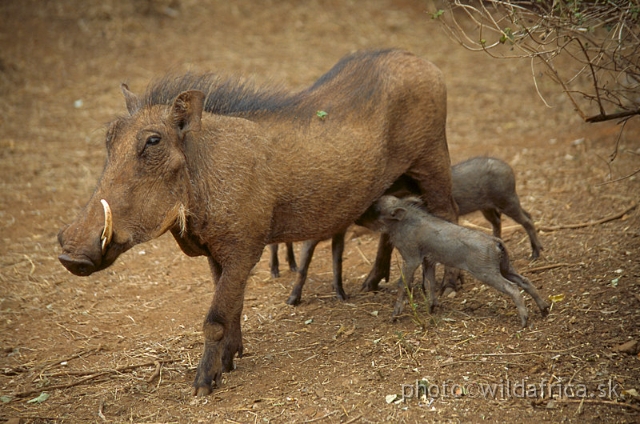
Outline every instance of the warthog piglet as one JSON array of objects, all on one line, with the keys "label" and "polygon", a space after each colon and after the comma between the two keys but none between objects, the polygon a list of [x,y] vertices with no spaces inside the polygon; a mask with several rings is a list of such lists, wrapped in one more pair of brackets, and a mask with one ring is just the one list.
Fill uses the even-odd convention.
[{"label": "warthog piglet", "polygon": [[423,261],[423,285],[429,285],[430,301],[430,310],[436,305],[435,290],[435,264],[440,263],[447,266],[467,271],[479,280],[510,296],[516,305],[523,327],[527,325],[528,311],[517,287],[521,287],[535,300],[543,316],[548,315],[549,306],[539,295],[531,283],[524,277],[518,274],[511,265],[504,245],[500,239],[486,234],[445,221],[430,214],[420,208],[421,202],[419,198],[412,197],[401,199],[394,196],[383,196],[375,203],[374,208],[378,217],[374,225],[382,232],[389,234],[391,242],[400,252],[404,260],[401,277],[398,283],[398,295],[394,311],[394,317],[398,316],[404,308],[405,294],[405,287],[411,285],[415,271]]},{"label": "warthog piglet", "polygon": [[524,227],[529,237],[532,250],[532,259],[537,259],[543,249],[541,244],[537,237],[535,228],[530,214],[522,208],[516,190],[515,176],[511,167],[502,160],[488,157],[476,157],[452,166],[453,195],[459,209],[459,217],[480,210],[486,219],[492,224],[494,237],[501,237],[501,214],[505,214]]}]

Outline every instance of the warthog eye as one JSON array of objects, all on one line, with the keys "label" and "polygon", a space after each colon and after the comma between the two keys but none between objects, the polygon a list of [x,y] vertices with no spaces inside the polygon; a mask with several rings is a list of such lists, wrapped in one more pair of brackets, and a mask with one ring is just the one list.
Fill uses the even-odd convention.
[{"label": "warthog eye", "polygon": [[154,135],[153,136],[149,136],[146,141],[146,145],[152,145],[150,146],[156,145],[160,142],[161,138],[161,137]]}]

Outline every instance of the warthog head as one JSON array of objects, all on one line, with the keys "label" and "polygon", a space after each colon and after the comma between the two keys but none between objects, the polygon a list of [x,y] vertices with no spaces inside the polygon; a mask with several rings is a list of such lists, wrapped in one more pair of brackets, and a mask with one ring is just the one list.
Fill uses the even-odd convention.
[{"label": "warthog head", "polygon": [[384,232],[388,232],[390,225],[404,220],[408,212],[412,208],[419,208],[423,203],[419,197],[413,196],[403,198],[399,198],[393,195],[384,195],[375,202],[370,209],[373,211],[371,216],[374,220],[368,227],[377,231]]},{"label": "warthog head", "polygon": [[62,250],[59,260],[73,274],[86,276],[110,266],[119,255],[135,245],[152,239],[161,235],[171,228],[179,228],[184,232],[190,187],[183,142],[188,132],[200,130],[204,96],[201,91],[187,91],[180,94],[171,105],[146,105],[123,84],[122,89],[130,116],[118,118],[109,125],[106,137],[107,158],[105,168],[96,188],[88,203],[75,220],[59,232],[58,237]]}]

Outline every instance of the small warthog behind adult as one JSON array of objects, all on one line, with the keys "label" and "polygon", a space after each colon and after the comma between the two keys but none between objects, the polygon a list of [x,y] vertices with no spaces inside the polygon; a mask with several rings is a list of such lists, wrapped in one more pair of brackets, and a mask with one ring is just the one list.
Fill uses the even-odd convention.
[{"label": "small warthog behind adult", "polygon": [[[269,244],[270,254],[269,266],[272,279],[273,278],[280,278],[278,252],[279,244],[275,243],[270,245]],[[294,272],[298,271],[297,262],[296,264],[295,255],[292,242],[285,243],[286,247],[286,256],[287,260],[290,270]]]},{"label": "small warthog behind adult", "polygon": [[543,247],[538,239],[535,227],[530,214],[522,208],[516,189],[516,179],[512,168],[502,160],[488,157],[476,157],[452,166],[453,195],[459,209],[459,216],[465,215],[480,210],[487,220],[492,224],[494,237],[501,237],[501,214],[506,215],[524,227],[529,237],[532,250],[532,259],[537,259]]},{"label": "small warthog behind adult", "polygon": [[[204,322],[204,351],[195,375],[194,394],[207,395],[220,381],[222,372],[232,370],[234,354],[242,355],[241,317],[246,280],[267,244],[329,238],[345,230],[403,174],[415,180],[430,211],[453,222],[458,218],[451,192],[451,167],[446,140],[446,90],[441,71],[428,61],[399,50],[359,52],[346,56],[310,87],[295,94],[272,88],[259,88],[239,80],[222,79],[211,74],[170,76],[152,85],[142,98],[122,86],[129,115],[119,117],[109,125],[106,138],[107,160],[96,189],[77,219],[58,233],[62,251],[59,259],[72,274],[86,276],[110,266],[127,249],[170,231],[185,254],[207,256],[215,283],[213,299]],[[389,261],[392,247],[386,234],[380,237],[380,259]],[[384,275],[384,265],[375,265],[368,280],[373,287]]]},{"label": "small warthog behind adult", "polygon": [[549,305],[543,301],[531,283],[515,271],[510,263],[506,248],[501,240],[478,231],[463,227],[446,221],[429,214],[419,207],[421,200],[417,198],[400,199],[393,196],[384,196],[374,204],[373,208],[379,215],[377,222],[378,230],[389,234],[392,243],[400,252],[404,261],[401,277],[398,282],[398,296],[393,316],[397,316],[403,311],[407,287],[412,287],[414,274],[419,265],[423,263],[423,288],[428,289],[430,297],[430,310],[436,305],[435,286],[435,264],[439,263],[469,272],[479,280],[510,296],[516,305],[523,328],[527,324],[528,312],[517,287],[521,287],[534,299],[544,316],[548,313]]}]

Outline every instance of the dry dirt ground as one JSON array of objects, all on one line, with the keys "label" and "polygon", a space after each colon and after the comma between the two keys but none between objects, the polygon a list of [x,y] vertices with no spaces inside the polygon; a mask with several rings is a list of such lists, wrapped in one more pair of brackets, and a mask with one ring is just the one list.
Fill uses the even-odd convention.
[{"label": "dry dirt ground", "polygon": [[[630,120],[611,163],[619,127],[612,123],[584,125],[554,85],[542,77],[539,88],[553,107],[548,109],[536,95],[528,62],[495,60],[457,46],[430,17],[433,3],[407,0],[335,1],[81,1],[3,0],[0,11],[0,422],[34,422],[465,422],[639,422],[640,359],[636,348],[620,349],[623,344],[640,340],[640,208],[630,209],[640,198],[640,181],[636,176],[605,185],[640,168],[640,124]],[[539,227],[544,256],[530,264],[527,234],[508,219],[503,234],[517,269],[530,278],[544,297],[554,296],[551,315],[544,320],[529,298],[530,326],[522,330],[511,300],[469,277],[461,293],[446,299],[431,317],[426,314],[422,300],[395,324],[389,321],[397,288],[384,282],[378,294],[360,292],[360,286],[376,254],[376,235],[352,233],[346,245],[344,275],[348,302],[335,300],[331,287],[330,245],[324,241],[317,249],[301,306],[285,305],[295,275],[283,266],[281,278],[270,279],[266,252],[249,281],[245,299],[243,326],[245,354],[210,397],[192,398],[191,385],[203,346],[201,325],[212,295],[212,283],[205,258],[187,258],[168,235],[130,250],[107,270],[82,279],[68,273],[58,261],[58,228],[71,221],[90,196],[105,161],[104,124],[125,111],[119,85],[126,81],[136,93],[167,70],[212,70],[287,83],[294,90],[310,84],[345,54],[358,48],[403,47],[434,62],[445,72],[448,88],[448,140],[453,163],[477,155],[494,155],[515,167],[521,200]],[[465,217],[461,222],[490,227],[479,214]],[[392,279],[396,280],[401,259],[394,254]]]}]

